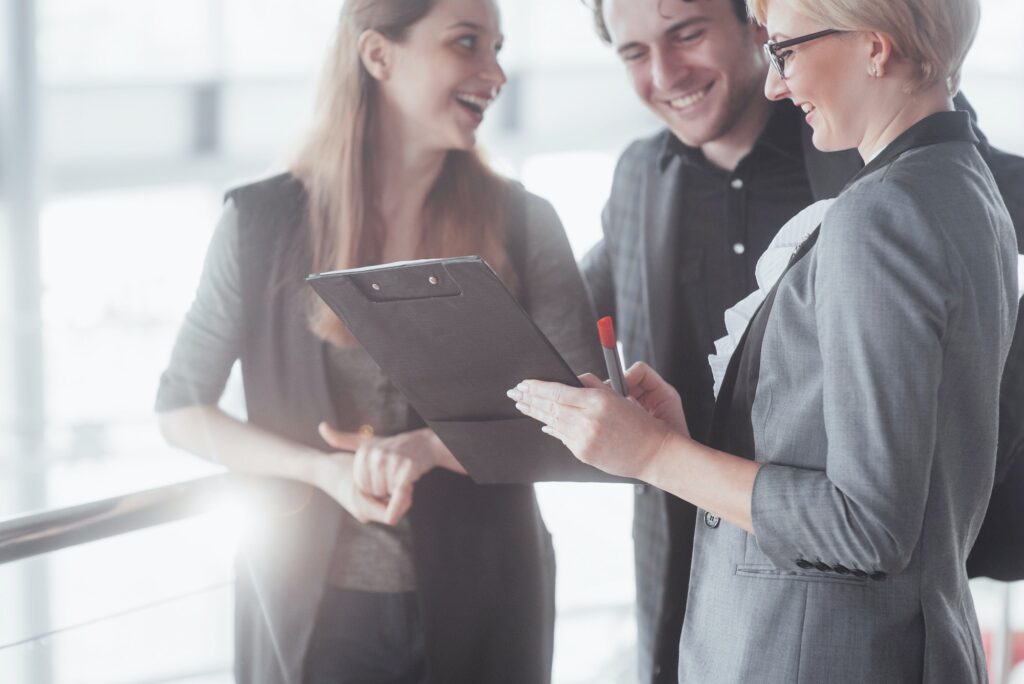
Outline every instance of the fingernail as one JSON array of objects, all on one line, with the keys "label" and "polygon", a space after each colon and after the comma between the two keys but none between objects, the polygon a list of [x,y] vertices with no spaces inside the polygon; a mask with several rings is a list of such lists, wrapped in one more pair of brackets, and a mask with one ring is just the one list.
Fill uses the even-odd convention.
[{"label": "fingernail", "polygon": [[526,383],[524,382],[520,382],[516,387],[516,389],[520,391],[525,393],[526,392],[528,388]]},{"label": "fingernail", "polygon": [[545,433],[545,434],[552,435],[553,432],[551,428],[545,425],[541,427],[541,431]]},{"label": "fingernail", "polygon": [[517,402],[515,406],[517,410],[521,412],[526,413],[528,409],[528,407],[525,403]]},{"label": "fingernail", "polygon": [[522,393],[517,389],[514,388],[507,391],[507,396],[512,399],[517,401],[522,398]]}]

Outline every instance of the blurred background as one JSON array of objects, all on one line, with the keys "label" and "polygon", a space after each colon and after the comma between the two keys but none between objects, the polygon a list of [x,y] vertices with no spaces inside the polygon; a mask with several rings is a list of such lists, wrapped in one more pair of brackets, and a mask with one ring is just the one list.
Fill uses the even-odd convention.
[{"label": "blurred background", "polygon": [[[200,478],[218,469],[162,445],[151,410],[157,381],[194,290],[225,188],[283,168],[308,122],[318,70],[340,0],[0,0],[0,521]],[[0,562],[0,683],[223,683],[231,681],[231,565],[235,541],[247,531],[245,516],[227,502],[202,515],[69,548]],[[599,218],[617,155],[629,140],[653,131],[657,124],[636,102],[618,59],[593,35],[588,12],[575,0],[502,0],[509,82],[481,132],[484,145],[496,166],[555,204],[579,257],[601,236]],[[539,489],[545,516],[555,538],[559,566],[555,680],[559,684],[635,681],[631,523],[632,491],[625,485],[542,485]],[[999,147],[1024,155],[1024,4],[1019,0],[983,0],[982,27],[966,69],[964,87],[988,136]],[[972,585],[986,639],[1024,629],[1024,589],[980,580]],[[231,410],[241,410],[238,377],[233,377],[223,403]],[[1013,655],[996,647],[995,660]]]}]

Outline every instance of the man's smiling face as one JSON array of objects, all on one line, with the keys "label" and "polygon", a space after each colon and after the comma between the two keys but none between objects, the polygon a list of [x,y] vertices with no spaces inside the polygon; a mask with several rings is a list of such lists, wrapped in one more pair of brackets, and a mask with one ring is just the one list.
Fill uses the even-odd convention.
[{"label": "man's smiling face", "polygon": [[603,6],[604,18],[612,43],[625,65],[637,95],[686,145],[698,147],[728,135],[754,98],[760,97],[766,67],[761,52],[762,35],[752,23],[739,20],[729,0],[610,0]]}]

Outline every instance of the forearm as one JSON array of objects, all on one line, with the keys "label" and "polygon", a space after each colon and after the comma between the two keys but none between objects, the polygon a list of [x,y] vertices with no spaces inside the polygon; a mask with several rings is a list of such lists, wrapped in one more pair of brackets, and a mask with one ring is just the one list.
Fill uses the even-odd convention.
[{"label": "forearm", "polygon": [[712,513],[753,534],[752,499],[754,483],[761,465],[753,461],[715,450],[677,433],[670,433],[658,451],[641,473],[640,479]]},{"label": "forearm", "polygon": [[214,406],[191,406],[158,414],[160,429],[168,443],[238,473],[283,478],[319,486],[319,465],[324,455],[316,450],[285,439],[252,425],[238,421]]}]

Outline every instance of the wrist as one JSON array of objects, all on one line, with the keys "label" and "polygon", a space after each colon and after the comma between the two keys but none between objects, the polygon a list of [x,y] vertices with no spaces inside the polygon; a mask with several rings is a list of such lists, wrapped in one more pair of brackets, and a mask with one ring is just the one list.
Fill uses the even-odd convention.
[{"label": "wrist", "polygon": [[307,483],[320,489],[329,492],[336,488],[340,480],[351,477],[351,467],[342,467],[346,459],[351,461],[352,455],[345,453],[326,453],[315,450],[311,450],[304,455],[307,460],[305,468]]},{"label": "wrist", "polygon": [[667,426],[657,446],[647,459],[638,474],[637,479],[659,488],[664,463],[668,454],[673,452],[680,435]]}]

